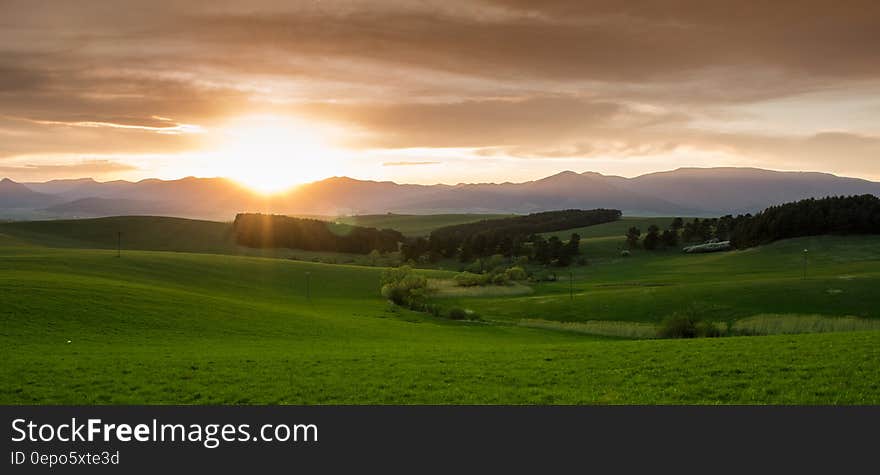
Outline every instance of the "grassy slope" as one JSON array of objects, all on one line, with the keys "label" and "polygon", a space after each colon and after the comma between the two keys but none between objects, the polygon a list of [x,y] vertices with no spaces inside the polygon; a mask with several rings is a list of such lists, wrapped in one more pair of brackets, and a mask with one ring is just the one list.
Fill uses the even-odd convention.
[{"label": "grassy slope", "polygon": [[235,253],[237,248],[230,223],[166,217],[138,216],[127,216],[76,220],[27,221],[0,223],[0,232],[37,244],[55,247],[117,249],[117,233],[122,232],[123,249],[159,250],[193,252]]},{"label": "grassy slope", "polygon": [[543,233],[547,237],[554,235],[564,240],[568,240],[572,233],[578,233],[582,239],[588,238],[611,237],[619,237],[623,238],[630,227],[634,226],[640,229],[643,234],[647,232],[648,227],[653,224],[658,226],[662,230],[668,228],[674,218],[672,217],[624,217],[619,220],[613,222],[549,233]]},{"label": "grassy slope", "polygon": [[395,229],[408,236],[425,236],[435,229],[442,227],[489,219],[507,217],[513,215],[493,214],[444,214],[422,215],[406,215],[390,214],[347,216],[336,218],[340,222],[360,226],[373,227],[381,229],[386,228]]},{"label": "grassy slope", "polygon": [[[601,236],[586,239],[581,248],[591,265],[558,270],[561,280],[557,282],[537,284],[532,295],[500,299],[480,298],[449,300],[448,305],[459,305],[499,319],[513,320],[535,318],[562,321],[619,320],[655,322],[670,314],[690,309],[711,320],[728,321],[760,314],[802,314],[880,318],[880,306],[876,290],[880,284],[880,236],[818,237],[792,239],[753,249],[723,253],[690,255],[671,250],[654,252],[634,251],[631,257],[619,257],[615,250],[623,243],[623,237]],[[808,279],[803,279],[803,251],[808,248]],[[569,270],[573,278],[574,299],[569,298]]]},{"label": "grassy slope", "polygon": [[[93,249],[117,249],[117,232],[122,232],[122,252],[133,250],[150,250],[288,258],[301,260],[368,265],[376,264],[367,255],[291,249],[257,249],[236,245],[231,223],[187,219],[181,218],[146,216],[123,216],[102,218],[69,220],[27,221],[0,223],[0,236],[26,243],[51,247]],[[343,234],[349,226],[345,224],[332,224],[330,229]],[[379,264],[388,259],[380,259]]]},{"label": "grassy slope", "polygon": [[[376,295],[379,269],[326,265],[249,257],[131,251],[116,259],[114,251],[40,248],[7,239],[0,240],[0,373],[0,403],[690,403],[879,403],[880,332],[670,341],[621,341],[561,332],[501,325],[455,323],[391,308]],[[305,299],[305,272],[310,272],[312,300]]]}]

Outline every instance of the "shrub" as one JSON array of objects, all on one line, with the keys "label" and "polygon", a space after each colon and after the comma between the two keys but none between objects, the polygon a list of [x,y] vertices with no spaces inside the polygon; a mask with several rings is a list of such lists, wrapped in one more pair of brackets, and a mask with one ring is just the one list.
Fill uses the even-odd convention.
[{"label": "shrub", "polygon": [[503,269],[504,265],[507,260],[503,255],[498,254],[494,254],[485,261],[485,268],[491,271],[494,271],[499,269]]},{"label": "shrub", "polygon": [[722,336],[722,332],[720,328],[712,322],[704,321],[699,321],[695,323],[696,335],[700,337],[714,338]]},{"label": "shrub", "polygon": [[531,280],[537,282],[554,282],[558,280],[558,278],[555,272],[545,271],[541,271],[531,276]]},{"label": "shrub", "polygon": [[463,309],[458,307],[454,307],[450,309],[447,315],[449,319],[456,320],[480,320],[480,318],[474,311],[467,309]]},{"label": "shrub", "polygon": [[476,274],[480,274],[483,272],[485,263],[483,259],[478,259],[473,262],[465,267],[465,272]]},{"label": "shrub", "polygon": [[686,315],[675,314],[663,319],[660,324],[657,331],[658,337],[663,338],[694,338],[696,335],[696,330],[695,321]]},{"label": "shrub", "polygon": [[722,335],[721,331],[713,322],[704,321],[694,315],[678,314],[673,314],[663,319],[657,329],[657,336],[660,338],[684,338],[707,337],[718,337]]},{"label": "shrub", "polygon": [[467,312],[461,308],[456,307],[451,309],[450,309],[448,313],[448,317],[453,320],[463,320],[468,317]]},{"label": "shrub", "polygon": [[526,280],[527,276],[526,271],[522,267],[518,266],[514,266],[506,270],[505,274],[508,280],[513,281],[519,281]]},{"label": "shrub", "polygon": [[413,274],[408,266],[386,270],[382,275],[380,281],[382,285],[381,290],[382,295],[396,304],[408,306],[412,308],[417,306],[420,302],[426,291],[427,287],[427,280],[424,276]]}]

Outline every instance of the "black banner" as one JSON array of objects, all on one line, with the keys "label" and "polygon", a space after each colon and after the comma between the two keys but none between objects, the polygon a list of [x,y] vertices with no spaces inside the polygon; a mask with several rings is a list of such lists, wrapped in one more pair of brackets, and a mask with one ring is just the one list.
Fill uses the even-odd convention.
[{"label": "black banner", "polygon": [[228,473],[275,469],[290,473],[299,471],[334,473],[345,471],[398,472],[498,473],[502,471],[546,473],[576,470],[588,473],[675,471],[708,473],[731,470],[790,473],[802,469],[835,473],[876,470],[877,429],[880,418],[879,407],[574,407],[336,406],[282,407],[12,407],[2,407],[6,452],[3,473],[155,473],[160,470]]}]

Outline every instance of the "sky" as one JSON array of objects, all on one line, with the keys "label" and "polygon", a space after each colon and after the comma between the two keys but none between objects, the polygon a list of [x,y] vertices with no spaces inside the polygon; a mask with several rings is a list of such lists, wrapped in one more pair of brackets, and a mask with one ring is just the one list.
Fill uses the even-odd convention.
[{"label": "sky", "polygon": [[594,0],[292,1],[66,1],[0,0],[0,174],[21,182],[90,176],[100,180],[226,176],[266,191],[336,175],[411,183],[524,181],[568,170],[631,176],[681,167],[750,166],[770,169],[819,171],[880,181],[880,3],[873,0],[811,1]]}]

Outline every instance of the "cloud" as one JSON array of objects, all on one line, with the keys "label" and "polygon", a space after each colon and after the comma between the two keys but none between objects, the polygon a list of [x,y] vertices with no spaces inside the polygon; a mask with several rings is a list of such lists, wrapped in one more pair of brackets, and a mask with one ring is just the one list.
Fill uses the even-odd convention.
[{"label": "cloud", "polygon": [[161,119],[153,117],[149,119],[155,119],[161,125],[153,125],[133,123],[123,123],[122,121],[100,120],[66,121],[25,119],[14,117],[9,117],[12,119],[19,119],[42,125],[56,125],[74,127],[101,128],[122,129],[143,131],[175,135],[187,133],[200,133],[203,131],[201,126],[193,124],[169,123],[172,119]]},{"label": "cloud", "polygon": [[[842,90],[855,99],[873,97],[880,82],[880,52],[873,37],[880,28],[880,4],[872,0],[751,2],[568,0],[505,0],[422,2],[348,0],[344,2],[226,2],[151,0],[127,2],[124,10],[114,1],[86,0],[82,2],[6,0],[0,35],[0,92],[0,158],[62,154],[179,153],[207,146],[195,127],[207,130],[237,115],[269,112],[343,124],[356,131],[344,144],[356,148],[471,147],[486,157],[506,156],[527,159],[582,157],[612,157],[633,160],[696,149],[821,168],[823,159],[854,173],[876,173],[875,132],[824,119],[822,104],[809,102],[805,92]],[[817,116],[813,134],[795,133],[780,123],[772,135],[763,135],[761,117],[737,119],[754,124],[751,130],[730,132],[717,125],[737,107],[785,97],[802,101],[797,113]]]},{"label": "cloud", "polygon": [[412,166],[416,166],[433,165],[440,164],[443,162],[435,161],[393,161],[389,162],[385,162],[381,165],[387,167]]},{"label": "cloud", "polygon": [[0,166],[0,174],[18,179],[50,179],[59,177],[82,176],[97,176],[112,173],[134,171],[139,168],[129,164],[105,159],[85,159],[73,163],[55,164],[27,164],[7,166]]},{"label": "cloud", "polygon": [[344,123],[363,130],[365,134],[357,135],[352,145],[381,148],[441,147],[483,147],[518,146],[565,142],[582,138],[605,129],[628,129],[683,122],[688,120],[687,116],[676,112],[661,110],[643,110],[628,104],[610,102],[568,95],[548,95],[509,99],[470,100],[448,103],[370,104],[311,104],[298,108],[303,114],[324,120]]},{"label": "cloud", "polygon": [[20,156],[33,156],[67,154],[122,154],[177,153],[181,151],[199,149],[203,144],[205,139],[202,134],[190,133],[190,128],[172,124],[169,128],[139,126],[99,121],[23,119],[0,116],[0,160]]}]

